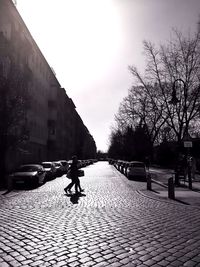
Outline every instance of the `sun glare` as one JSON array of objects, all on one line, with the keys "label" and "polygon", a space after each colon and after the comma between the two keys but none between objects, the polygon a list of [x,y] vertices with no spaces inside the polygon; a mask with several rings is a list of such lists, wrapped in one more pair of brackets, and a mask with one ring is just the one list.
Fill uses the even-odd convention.
[{"label": "sun glare", "polygon": [[[18,10],[23,13],[24,21],[30,29],[39,46],[55,69],[59,77],[67,81],[71,77],[76,76],[79,72],[79,78],[82,82],[89,74],[91,81],[101,79],[100,73],[108,71],[115,62],[120,52],[123,40],[123,32],[120,28],[120,17],[117,8],[114,4],[113,0],[45,0],[34,0],[30,6],[30,1],[24,0],[18,0]],[[63,73],[59,73],[62,68],[64,64],[67,76],[66,79]]]}]

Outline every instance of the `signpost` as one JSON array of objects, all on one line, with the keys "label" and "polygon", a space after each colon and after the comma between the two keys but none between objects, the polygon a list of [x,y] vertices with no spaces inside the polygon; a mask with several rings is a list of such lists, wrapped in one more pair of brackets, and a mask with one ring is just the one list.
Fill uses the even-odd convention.
[{"label": "signpost", "polygon": [[184,141],[184,147],[187,148],[191,148],[192,146],[192,141]]},{"label": "signpost", "polygon": [[191,169],[192,165],[191,167],[192,164],[190,154],[190,148],[192,148],[192,142],[191,140],[190,142],[191,138],[189,135],[189,133],[184,139],[184,146],[187,150],[187,161],[188,175],[188,179],[189,189],[192,189],[192,184]]}]

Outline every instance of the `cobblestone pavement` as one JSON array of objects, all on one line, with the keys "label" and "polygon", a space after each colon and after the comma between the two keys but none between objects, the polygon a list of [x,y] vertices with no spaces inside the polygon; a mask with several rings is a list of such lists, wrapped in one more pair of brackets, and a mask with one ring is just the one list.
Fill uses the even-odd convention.
[{"label": "cobblestone pavement", "polygon": [[72,267],[79,266],[84,267],[93,266],[97,267],[104,266],[114,267],[123,266],[152,266],[156,267],[165,266],[200,266],[200,213],[197,207],[185,205],[171,201],[161,201],[155,198],[148,197],[143,193],[146,187],[146,183],[130,181],[113,167],[106,162],[99,162],[85,168],[85,177],[81,177],[81,183],[86,193],[78,199],[65,195],[63,189],[70,180],[63,176],[47,183],[39,188],[27,191],[15,191],[0,197],[0,266],[67,266]]}]

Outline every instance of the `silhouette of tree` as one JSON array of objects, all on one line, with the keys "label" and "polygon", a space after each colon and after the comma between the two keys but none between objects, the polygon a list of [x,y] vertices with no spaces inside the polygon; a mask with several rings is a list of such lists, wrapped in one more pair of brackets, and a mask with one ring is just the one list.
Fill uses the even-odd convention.
[{"label": "silhouette of tree", "polygon": [[124,157],[123,152],[123,140],[124,138],[122,132],[119,130],[113,129],[110,136],[110,145],[108,151],[108,156],[111,158],[117,159],[122,158]]},{"label": "silhouette of tree", "polygon": [[146,128],[144,125],[140,124],[133,130],[133,128],[128,126],[124,132],[122,132],[119,130],[113,131],[110,137],[110,144],[108,152],[108,155],[110,158],[119,159],[130,161],[135,160],[144,160],[146,156],[150,156],[151,155],[152,147],[151,142],[148,137]]},{"label": "silhouette of tree", "polygon": [[[126,128],[132,126],[134,130],[140,122],[146,127],[147,131],[146,133],[153,146],[162,142],[164,137],[170,140],[176,140],[180,143],[184,136],[189,132],[196,135],[199,131],[199,127],[200,122],[199,118],[200,104],[200,88],[199,84],[200,76],[200,27],[197,31],[194,35],[184,36],[179,32],[174,29],[172,39],[166,46],[162,45],[158,48],[150,42],[144,40],[144,51],[147,59],[147,63],[144,75],[140,74],[135,66],[129,66],[129,69],[133,76],[134,80],[134,85],[128,92],[128,96],[123,99],[120,105],[118,112],[114,118],[117,123],[117,127],[120,131],[124,132]],[[178,101],[175,106],[172,103],[172,97],[173,87]],[[166,136],[166,128],[170,129]]]},{"label": "silhouette of tree", "polygon": [[124,140],[123,145],[123,153],[124,159],[129,161],[133,159],[134,158],[136,154],[134,138],[134,132],[132,128],[128,126],[126,130],[125,131],[123,139]]},{"label": "silhouette of tree", "polygon": [[159,135],[160,131],[165,124],[167,119],[164,116],[164,112],[163,105],[159,105],[158,98],[155,94],[155,87],[150,87],[148,91],[151,96],[146,93],[143,86],[134,86],[128,91],[128,96],[124,98],[120,105],[118,113],[115,117],[116,123],[117,123],[117,127],[123,131],[128,127],[133,127],[134,129],[140,124],[144,125],[146,129],[146,134],[148,135],[148,139],[151,140],[152,144],[153,144],[159,139]]},{"label": "silhouette of tree", "polygon": [[98,160],[106,160],[107,158],[107,153],[100,150],[98,150],[96,156]]},{"label": "silhouette of tree", "polygon": [[[138,158],[142,158],[144,154],[148,154],[148,148],[151,155],[152,146],[156,146],[162,143],[163,151],[168,141],[178,141],[178,147],[181,148],[183,138],[189,134],[195,136],[199,136],[200,114],[200,28],[198,23],[197,32],[185,36],[180,32],[173,30],[171,39],[167,44],[156,47],[151,41],[144,41],[144,50],[147,62],[144,74],[141,74],[135,66],[129,66],[129,69],[134,79],[134,85],[129,89],[127,97],[124,98],[120,104],[118,112],[115,116],[116,128],[114,132],[111,136],[110,149],[109,151],[121,157],[134,157],[136,154]],[[131,126],[134,133],[133,137],[132,153],[131,155],[128,146],[132,141],[129,140],[130,128]]]},{"label": "silhouette of tree", "polygon": [[152,156],[152,143],[150,139],[149,138],[148,131],[146,127],[146,125],[139,124],[136,128],[134,132],[133,138],[134,142],[135,156],[135,160],[139,160],[144,161],[147,156],[150,157]]},{"label": "silhouette of tree", "polygon": [[[179,32],[174,30],[173,33],[173,38],[167,45],[163,45],[158,49],[150,42],[144,41],[144,48],[147,59],[147,65],[144,76],[142,76],[135,66],[128,67],[136,81],[139,85],[140,91],[139,97],[136,95],[137,100],[142,99],[143,106],[138,108],[142,111],[140,116],[143,121],[147,124],[149,129],[153,129],[153,126],[157,126],[152,137],[153,143],[159,135],[159,131],[163,129],[167,126],[171,129],[175,138],[180,142],[188,131],[196,125],[199,121],[200,99],[200,89],[199,85],[200,69],[200,33],[199,29],[193,36],[190,35],[186,37]],[[172,91],[174,85],[178,102],[173,106],[171,102],[172,96]],[[151,117],[155,123],[151,124]]]}]

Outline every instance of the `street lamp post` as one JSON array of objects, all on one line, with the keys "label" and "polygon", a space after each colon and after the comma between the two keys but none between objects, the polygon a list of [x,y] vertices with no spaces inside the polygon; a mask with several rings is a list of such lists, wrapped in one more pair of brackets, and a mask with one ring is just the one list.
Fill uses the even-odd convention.
[{"label": "street lamp post", "polygon": [[[181,83],[182,81],[184,88],[183,86],[184,94],[184,108],[183,106],[184,112],[187,112],[186,106],[187,92],[186,86],[185,82],[181,79],[176,79],[173,84],[172,94],[172,98],[171,101],[168,102],[173,105],[178,105],[176,104],[182,100],[179,100],[176,95],[176,82],[180,81]],[[184,142],[184,147],[187,147],[187,161],[188,179],[189,189],[192,189],[192,185],[191,168],[191,161],[188,156],[189,156],[189,149],[192,145],[192,143],[185,140],[187,142]],[[177,173],[175,177],[175,184],[179,185],[179,174]],[[186,133],[188,139],[189,134],[188,133],[188,126],[187,124]]]}]

